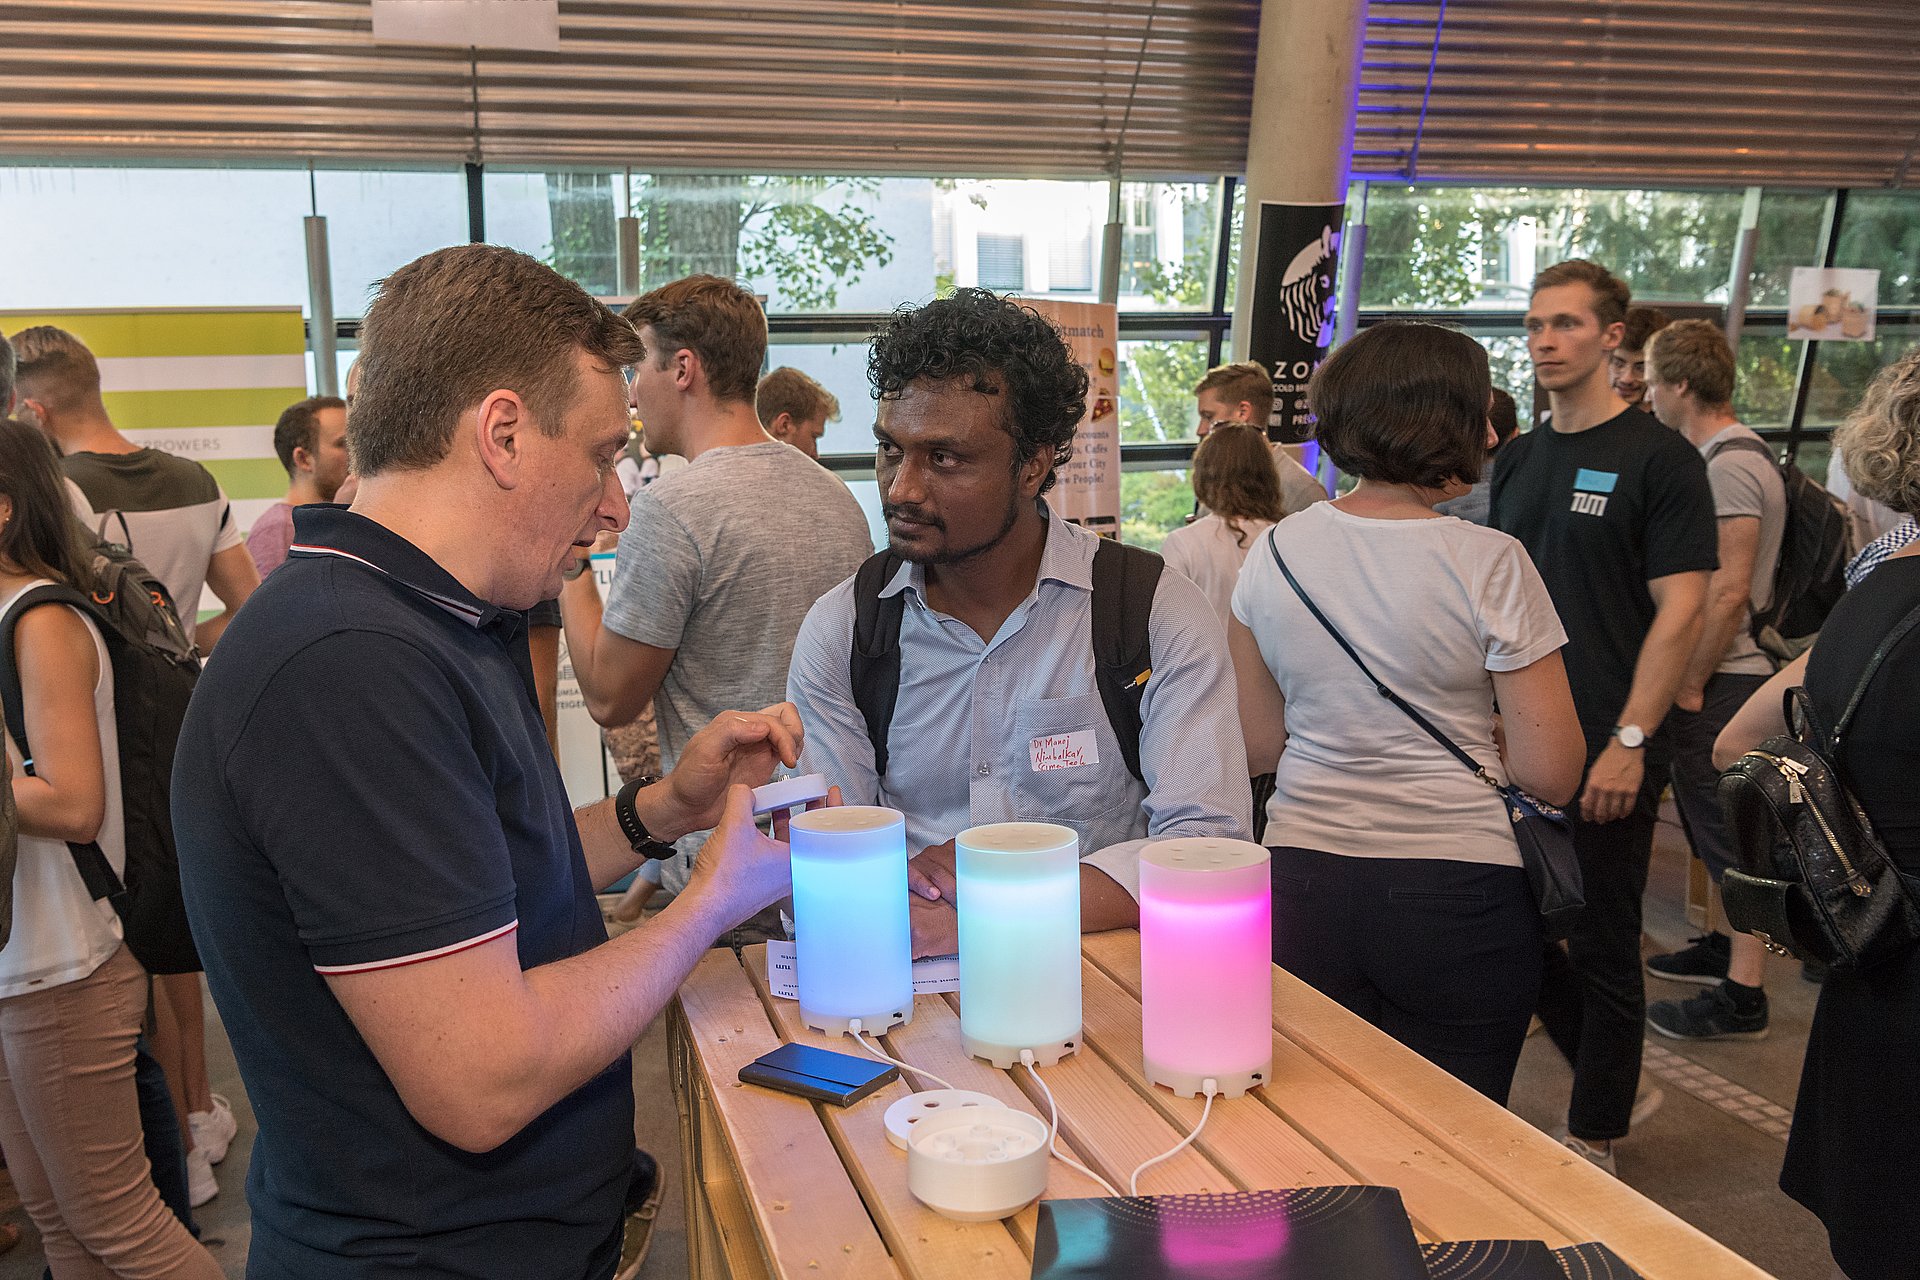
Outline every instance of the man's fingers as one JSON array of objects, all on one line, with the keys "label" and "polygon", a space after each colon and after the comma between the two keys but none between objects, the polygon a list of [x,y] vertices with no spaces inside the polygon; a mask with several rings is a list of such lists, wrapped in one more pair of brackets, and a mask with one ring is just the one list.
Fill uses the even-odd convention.
[{"label": "man's fingers", "polygon": [[769,728],[767,738],[778,754],[783,763],[790,767],[797,765],[804,738],[804,728],[796,707],[789,702],[782,702],[762,709],[758,714],[766,718]]},{"label": "man's fingers", "polygon": [[943,896],[942,891],[932,878],[910,861],[907,868],[910,892],[920,897],[931,901],[938,900]]}]

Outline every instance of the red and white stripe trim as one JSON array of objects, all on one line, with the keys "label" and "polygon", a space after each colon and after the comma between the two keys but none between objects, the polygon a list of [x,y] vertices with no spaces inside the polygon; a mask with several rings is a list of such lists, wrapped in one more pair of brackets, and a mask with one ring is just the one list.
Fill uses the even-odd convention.
[{"label": "red and white stripe trim", "polygon": [[439,958],[473,948],[516,931],[518,924],[517,918],[507,924],[472,938],[425,951],[395,958],[349,965],[314,965],[315,972],[325,975],[356,974],[403,967]]}]

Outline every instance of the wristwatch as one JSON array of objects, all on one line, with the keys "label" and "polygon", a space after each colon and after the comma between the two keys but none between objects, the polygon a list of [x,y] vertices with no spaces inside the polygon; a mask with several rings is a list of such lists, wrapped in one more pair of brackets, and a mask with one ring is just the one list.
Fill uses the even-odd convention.
[{"label": "wristwatch", "polygon": [[1636,724],[1615,725],[1611,735],[1622,746],[1629,749],[1636,749],[1644,746],[1647,738],[1645,731]]},{"label": "wristwatch", "polygon": [[643,775],[625,783],[614,799],[614,813],[618,824],[634,852],[644,859],[667,859],[675,853],[674,845],[656,838],[648,830],[636,811],[634,800],[638,792],[662,780],[659,775]]}]

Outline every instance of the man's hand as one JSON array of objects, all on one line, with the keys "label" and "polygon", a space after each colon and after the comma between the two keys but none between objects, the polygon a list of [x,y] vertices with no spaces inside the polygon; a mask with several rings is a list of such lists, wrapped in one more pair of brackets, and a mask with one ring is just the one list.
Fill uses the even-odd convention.
[{"label": "man's hand", "polygon": [[957,903],[957,883],[955,842],[951,839],[943,843],[924,849],[908,863],[909,890],[916,899],[943,902],[951,911]]},{"label": "man's hand", "polygon": [[687,892],[690,898],[712,897],[731,928],[791,893],[789,846],[762,833],[755,823],[751,788],[738,784],[726,788],[714,829],[695,860]]},{"label": "man's hand", "polygon": [[804,731],[795,706],[783,702],[754,713],[730,711],[719,715],[689,741],[674,770],[664,779],[665,805],[657,827],[654,815],[647,815],[647,826],[663,839],[712,827],[719,822],[731,786],[756,787],[770,781],[776,765],[794,766],[798,761]]},{"label": "man's hand", "polygon": [[1696,686],[1689,684],[1684,684],[1676,691],[1674,703],[1675,707],[1683,711],[1698,713],[1704,707],[1704,686]]},{"label": "man's hand", "polygon": [[916,893],[909,896],[909,907],[914,959],[955,954],[958,950],[957,929],[957,912],[949,902],[928,899]]},{"label": "man's hand", "polygon": [[1644,776],[1644,749],[1630,749],[1612,741],[1600,754],[1591,767],[1579,799],[1580,815],[1589,822],[1608,823],[1627,817],[1636,805]]}]

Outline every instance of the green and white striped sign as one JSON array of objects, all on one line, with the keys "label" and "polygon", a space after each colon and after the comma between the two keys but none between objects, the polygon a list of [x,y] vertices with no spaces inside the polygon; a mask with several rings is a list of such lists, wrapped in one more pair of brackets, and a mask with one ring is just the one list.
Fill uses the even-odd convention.
[{"label": "green and white striped sign", "polygon": [[36,325],[53,325],[78,335],[100,362],[105,407],[114,422],[132,441],[199,461],[213,473],[231,501],[242,529],[287,491],[288,479],[271,445],[274,424],[286,406],[308,396],[304,325],[299,307],[250,309],[80,310],[53,313],[0,311],[0,331],[10,334]]}]

